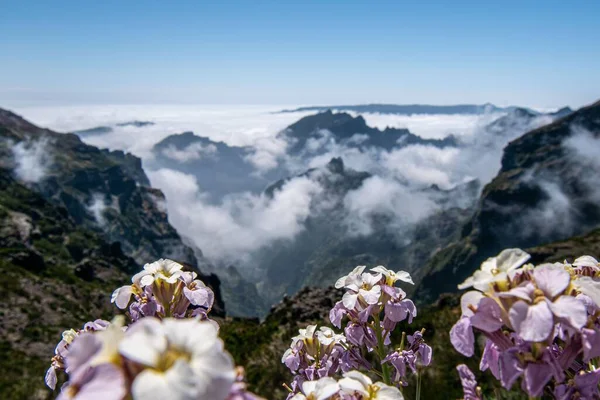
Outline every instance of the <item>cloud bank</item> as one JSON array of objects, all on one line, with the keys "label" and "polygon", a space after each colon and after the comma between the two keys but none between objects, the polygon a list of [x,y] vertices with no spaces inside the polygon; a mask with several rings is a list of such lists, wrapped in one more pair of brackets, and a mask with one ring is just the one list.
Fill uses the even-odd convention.
[{"label": "cloud bank", "polygon": [[311,213],[311,199],[321,191],[319,184],[306,177],[289,180],[270,200],[265,194],[257,195],[244,193],[228,196],[219,204],[209,204],[194,176],[170,169],[161,169],[149,173],[152,185],[161,188],[166,195],[170,221],[186,236],[194,239],[207,257],[227,262],[235,262],[245,258],[247,254],[257,250],[277,240],[292,240],[304,227],[304,222]]},{"label": "cloud bank", "polygon": [[[170,222],[185,236],[190,238],[212,260],[233,263],[260,249],[283,240],[293,240],[304,228],[309,217],[334,212],[341,215],[348,235],[368,235],[380,228],[376,221],[387,220],[387,229],[401,231],[443,206],[427,190],[433,185],[447,191],[472,179],[479,179],[482,184],[487,183],[498,171],[504,145],[528,130],[548,121],[541,118],[532,121],[510,120],[510,129],[497,131],[486,127],[501,115],[431,115],[401,116],[374,114],[361,114],[370,125],[383,129],[387,126],[404,127],[425,138],[442,138],[452,134],[459,138],[460,146],[442,148],[426,145],[413,145],[388,151],[380,148],[359,148],[351,145],[365,140],[364,135],[357,134],[345,144],[338,143],[330,132],[323,130],[318,138],[310,138],[300,157],[287,154],[289,142],[277,134],[284,128],[310,113],[272,113],[284,107],[148,106],[94,106],[90,107],[34,108],[16,110],[35,123],[60,131],[70,131],[98,126],[112,126],[113,132],[87,137],[85,141],[96,146],[129,151],[147,161],[153,160],[151,149],[159,141],[172,134],[186,131],[234,146],[247,146],[250,150],[246,157],[254,169],[248,170],[248,176],[278,173],[282,176],[293,176],[312,168],[323,169],[332,158],[341,157],[346,168],[371,173],[371,177],[339,199],[327,192],[315,174],[291,179],[270,197],[262,193],[231,193],[216,201],[210,197],[210,187],[203,187],[195,176],[177,170],[158,167],[147,172],[153,186],[162,189],[166,196]],[[164,155],[181,163],[206,157],[219,157],[215,148],[197,143],[181,149],[173,147],[164,149]],[[117,126],[115,124],[133,120],[149,120],[156,124],[148,126]],[[447,203],[446,207],[459,204],[458,200]],[[469,203],[460,199],[461,206]]]}]

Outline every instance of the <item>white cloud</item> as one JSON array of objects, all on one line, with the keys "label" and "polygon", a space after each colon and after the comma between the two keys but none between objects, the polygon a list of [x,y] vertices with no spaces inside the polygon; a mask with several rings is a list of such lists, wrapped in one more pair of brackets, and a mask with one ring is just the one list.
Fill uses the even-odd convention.
[{"label": "white cloud", "polygon": [[274,136],[270,137],[262,137],[257,139],[253,145],[253,150],[244,158],[248,161],[256,168],[259,173],[267,172],[277,167],[281,158],[285,156],[288,145],[288,143],[282,136]]},{"label": "white cloud", "polygon": [[16,166],[14,172],[19,180],[29,183],[36,183],[41,181],[45,176],[48,168],[52,159],[51,155],[49,141],[45,138],[33,141],[26,140],[17,143],[12,147],[12,151]]},{"label": "white cloud", "polygon": [[587,173],[580,174],[579,178],[587,190],[587,196],[593,203],[600,203],[600,185],[598,182],[598,175],[600,171],[600,139],[591,132],[581,126],[575,125],[571,127],[572,135],[564,141],[564,146],[571,154],[571,159]]},{"label": "white cloud", "polygon": [[199,142],[195,142],[182,149],[178,149],[173,145],[168,146],[161,151],[162,155],[173,160],[178,161],[182,163],[203,158],[217,158],[217,147],[213,144],[205,145]]},{"label": "white cloud", "polygon": [[428,186],[435,184],[444,189],[448,189],[456,184],[453,178],[456,178],[452,175],[455,165],[459,162],[460,150],[456,148],[439,148],[428,145],[412,145],[383,154],[382,161],[384,168],[392,172],[392,174],[413,184],[424,186]]},{"label": "white cloud", "polygon": [[563,142],[566,148],[573,152],[577,159],[593,166],[596,170],[600,169],[600,139],[591,132],[580,126],[572,126],[571,129],[572,135]]},{"label": "white cloud", "polygon": [[165,193],[169,210],[169,219],[185,236],[191,237],[207,257],[228,262],[235,262],[243,259],[253,252],[278,240],[292,239],[304,229],[304,222],[311,213],[311,200],[322,191],[321,187],[315,182],[307,178],[295,178],[284,184],[280,191],[276,191],[272,199],[264,195],[256,195],[245,193],[227,196],[221,204],[208,204],[195,178],[191,175],[168,169],[161,169],[149,173],[152,184],[162,189]]},{"label": "white cloud", "polygon": [[90,212],[98,224],[103,227],[106,222],[104,215],[105,210],[108,208],[105,202],[104,195],[97,193],[93,195],[91,200],[87,207],[88,212]]},{"label": "white cloud", "polygon": [[344,200],[344,205],[347,211],[346,223],[350,234],[361,235],[368,235],[374,232],[374,217],[383,215],[391,219],[391,223],[387,227],[396,230],[404,230],[410,225],[425,217],[435,209],[436,205],[422,193],[410,191],[407,187],[394,180],[374,176],[364,181],[361,187],[348,193]]}]

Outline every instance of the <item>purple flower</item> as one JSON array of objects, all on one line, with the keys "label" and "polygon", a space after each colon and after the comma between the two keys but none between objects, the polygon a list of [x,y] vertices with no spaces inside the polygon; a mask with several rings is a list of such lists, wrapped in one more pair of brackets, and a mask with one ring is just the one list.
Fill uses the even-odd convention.
[{"label": "purple flower", "polygon": [[560,322],[577,330],[581,329],[587,321],[587,310],[585,304],[571,296],[561,296],[570,283],[571,276],[564,268],[553,265],[544,265],[533,270],[533,276],[536,287],[528,301],[520,300],[513,304],[509,312],[509,318],[512,326],[517,334],[527,341],[540,342],[546,340],[553,333],[555,322]]},{"label": "purple flower", "polygon": [[347,340],[354,345],[359,347],[363,346],[367,346],[369,351],[377,346],[377,341],[375,333],[372,327],[366,325],[354,323],[349,323],[344,330]]},{"label": "purple flower", "polygon": [[409,299],[405,299],[396,302],[390,301],[386,302],[385,309],[385,317],[394,322],[400,322],[408,318],[408,322],[412,323],[413,318],[417,316],[417,310],[413,302]]},{"label": "purple flower", "polygon": [[430,346],[425,343],[421,331],[416,331],[413,335],[409,335],[407,338],[409,345],[409,349],[415,353],[418,357],[422,366],[426,366],[431,363],[432,355],[432,350]]},{"label": "purple flower", "polygon": [[416,357],[413,351],[406,351],[397,351],[390,354],[382,361],[385,362],[389,362],[395,369],[395,374],[393,378],[394,382],[399,382],[404,385],[408,384],[404,378],[405,378],[407,374],[407,367],[414,372],[416,372]]},{"label": "purple flower", "polygon": [[554,395],[557,400],[583,399],[597,399],[600,397],[600,393],[598,389],[598,385],[600,380],[600,370],[596,370],[589,372],[582,372],[576,375],[574,379],[564,384],[559,385],[555,388]]},{"label": "purple flower", "polygon": [[477,382],[475,377],[471,370],[464,364],[459,364],[456,368],[459,374],[464,395],[463,400],[481,400],[482,398],[480,392],[480,390],[477,386]]},{"label": "purple flower", "polygon": [[502,384],[506,389],[510,389],[514,383],[519,377],[523,376],[522,388],[531,396],[539,396],[548,382],[554,377],[558,383],[564,380],[564,375],[560,366],[556,358],[547,347],[537,360],[527,362],[523,361],[528,352],[527,345],[523,344],[501,353],[500,358],[500,375]]},{"label": "purple flower", "polygon": [[341,321],[344,315],[348,313],[344,306],[342,302],[343,301],[338,301],[330,311],[329,316],[330,320],[333,325],[339,329],[340,327],[341,329]]}]

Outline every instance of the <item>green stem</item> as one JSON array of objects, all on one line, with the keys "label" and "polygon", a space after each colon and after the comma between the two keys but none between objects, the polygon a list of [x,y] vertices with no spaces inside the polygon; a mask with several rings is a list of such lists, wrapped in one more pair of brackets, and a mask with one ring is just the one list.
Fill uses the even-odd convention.
[{"label": "green stem", "polygon": [[375,314],[374,319],[375,325],[374,327],[378,343],[376,351],[380,361],[381,365],[383,378],[383,382],[388,385],[391,385],[391,382],[389,366],[386,362],[384,365],[383,361],[386,355],[382,330],[380,324],[380,319],[379,314]]},{"label": "green stem", "polygon": [[420,400],[421,394],[421,382],[422,382],[420,370],[418,370],[417,373],[417,381],[416,396],[416,400]]}]

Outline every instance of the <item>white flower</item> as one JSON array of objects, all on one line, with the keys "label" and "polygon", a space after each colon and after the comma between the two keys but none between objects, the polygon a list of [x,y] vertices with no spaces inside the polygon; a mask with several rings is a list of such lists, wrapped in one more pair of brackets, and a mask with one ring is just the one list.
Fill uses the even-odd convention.
[{"label": "white flower", "polygon": [[338,279],[335,284],[335,288],[339,289],[348,285],[352,284],[356,284],[357,281],[360,281],[360,277],[366,267],[367,266],[357,266],[351,273]]},{"label": "white flower", "polygon": [[325,377],[315,381],[305,381],[302,385],[302,393],[297,394],[290,399],[292,400],[326,400],[339,393],[340,389],[340,386],[336,380],[330,377]]},{"label": "white flower", "polygon": [[143,271],[135,276],[142,275],[140,277],[141,286],[144,287],[152,284],[156,280],[161,280],[171,284],[176,283],[182,273],[181,271],[183,266],[180,264],[168,259],[159,259],[159,260],[149,264],[144,265],[144,271]]},{"label": "white flower", "polygon": [[371,379],[365,375],[357,371],[349,371],[344,374],[344,377],[339,382],[340,387],[342,392],[349,395],[353,395],[358,394],[369,400],[404,400],[402,393],[400,392],[398,388],[386,385],[384,383],[380,382],[373,383]]},{"label": "white flower", "polygon": [[186,272],[182,271],[183,266],[177,262],[167,259],[161,259],[152,263],[144,265],[144,269],[132,277],[132,285],[123,286],[117,289],[112,293],[111,302],[116,304],[118,308],[125,309],[129,303],[132,295],[141,295],[143,289],[147,286],[153,285],[153,293],[157,300],[166,308],[170,308],[166,305],[171,304],[172,298],[181,282],[187,286],[186,295],[199,305],[210,308],[208,305],[212,306],[212,291],[204,286],[199,280],[194,280],[197,275],[192,272]]},{"label": "white flower", "polygon": [[342,300],[344,306],[348,309],[353,309],[360,298],[368,305],[378,304],[381,292],[381,288],[378,284],[382,277],[382,275],[378,273],[378,274],[363,273],[360,277],[360,281],[345,286],[349,289],[343,296]]},{"label": "white flower", "polygon": [[342,334],[336,334],[331,328],[327,327],[320,327],[319,331],[316,332],[317,339],[322,345],[327,346],[334,344],[342,343],[346,343],[346,337]]},{"label": "white flower", "polygon": [[232,359],[224,350],[222,341],[218,337],[216,327],[209,322],[192,319],[168,319],[160,320],[148,317],[140,320],[131,326],[126,336],[119,345],[119,351],[126,358],[146,368],[135,377],[132,386],[133,399],[156,400],[162,399],[185,400],[222,400],[226,398],[235,379],[236,375]]},{"label": "white flower", "polygon": [[506,281],[508,278],[508,274],[512,272],[521,266],[530,258],[529,254],[520,249],[504,249],[498,256],[489,258],[481,264],[481,268],[457,287],[462,290],[469,287],[473,287],[478,290],[484,292],[488,290],[490,283]]},{"label": "white flower", "polygon": [[381,273],[381,274],[386,277],[386,284],[389,286],[393,286],[394,283],[399,280],[405,282],[415,285],[409,273],[405,271],[400,271],[396,272],[389,270],[383,266],[378,266],[370,270],[376,272]]},{"label": "white flower", "polygon": [[585,255],[578,258],[574,261],[572,265],[576,267],[585,267],[598,268],[599,264],[597,260],[591,256]]},{"label": "white flower", "polygon": [[573,285],[583,294],[591,298],[594,303],[600,308],[600,281],[588,276],[582,276],[577,278],[572,281]]}]

